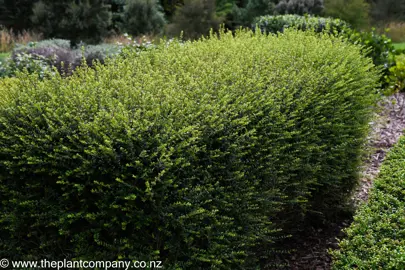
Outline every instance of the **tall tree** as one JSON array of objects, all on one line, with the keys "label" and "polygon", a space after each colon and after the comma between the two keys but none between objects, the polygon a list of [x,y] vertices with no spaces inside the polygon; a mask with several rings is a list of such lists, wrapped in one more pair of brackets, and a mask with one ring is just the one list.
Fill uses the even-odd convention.
[{"label": "tall tree", "polygon": [[124,13],[123,20],[124,30],[134,36],[145,34],[154,34],[160,32],[162,32],[165,21],[163,10],[159,3],[155,0],[127,0],[126,5],[124,9]]},{"label": "tall tree", "polygon": [[30,29],[32,26],[30,18],[32,14],[33,5],[39,0],[0,0],[0,24],[7,28],[12,29],[18,32],[23,30]]},{"label": "tall tree", "polygon": [[111,25],[111,11],[110,6],[106,5],[103,0],[41,0],[34,5],[32,20],[33,25],[43,33],[46,38],[65,38],[70,40],[73,47],[81,41],[88,43],[97,43],[101,41],[103,37],[108,34],[108,29]]},{"label": "tall tree", "polygon": [[191,39],[197,39],[201,37],[209,34],[210,29],[218,30],[220,25],[225,19],[217,16],[216,11],[216,0],[185,0],[184,5],[177,9],[173,18],[172,23],[168,27],[168,34],[174,36],[178,36],[183,30],[183,37]]},{"label": "tall tree", "polygon": [[399,21],[404,21],[405,19],[405,0],[371,0],[371,14],[372,18],[376,21],[382,22]]}]

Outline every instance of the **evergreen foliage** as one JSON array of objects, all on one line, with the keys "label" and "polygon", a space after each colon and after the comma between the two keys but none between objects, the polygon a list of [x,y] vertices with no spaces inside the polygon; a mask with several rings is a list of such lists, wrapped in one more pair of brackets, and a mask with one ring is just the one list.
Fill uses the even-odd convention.
[{"label": "evergreen foliage", "polygon": [[190,39],[197,39],[203,36],[207,36],[212,28],[215,32],[219,29],[220,25],[224,20],[224,18],[218,17],[216,13],[216,5],[215,0],[185,0],[184,5],[178,8],[173,16],[172,23],[168,25],[167,29],[167,33],[171,36],[178,37],[182,31],[183,33],[183,37]]},{"label": "evergreen foliage", "polygon": [[404,179],[405,171],[405,138],[402,138],[390,152],[383,164],[378,178],[374,181],[374,185],[370,193],[368,202],[360,207],[355,216],[354,221],[346,231],[347,236],[339,243],[340,248],[332,253],[334,260],[333,269],[339,270],[344,269],[401,269],[405,268],[404,252],[405,242],[405,183]]},{"label": "evergreen foliage", "polygon": [[111,12],[103,0],[62,0],[58,1],[48,0],[41,0],[34,5],[33,12],[32,21],[34,25],[40,32],[44,34],[45,38],[65,38],[70,40],[72,46],[76,46],[81,41],[88,43],[99,43],[108,33],[108,29],[111,25]]},{"label": "evergreen foliage", "polygon": [[371,114],[377,98],[376,90],[378,75],[370,59],[362,56],[358,47],[327,35],[291,30],[277,36],[245,31],[222,33],[200,41],[163,43],[156,49],[137,53],[132,50],[125,51],[124,55],[92,69],[79,69],[66,80],[57,74],[41,82],[36,75],[20,74],[17,82],[7,89],[11,95],[0,107],[0,255],[12,260],[65,259],[102,260],[161,260],[167,269],[258,269],[260,259],[266,259],[275,239],[283,236],[279,230],[294,227],[309,210],[329,215],[348,199],[357,178],[361,150],[367,134]]},{"label": "evergreen foliage", "polygon": [[239,7],[236,5],[234,5],[231,14],[232,28],[236,28],[238,26],[245,26],[250,27],[255,18],[259,16],[268,15],[274,13],[275,3],[271,0],[248,0],[248,1],[245,7]]},{"label": "evergreen foliage", "polygon": [[155,0],[127,0],[124,10],[123,23],[123,27],[126,32],[134,36],[138,36],[144,34],[155,34],[163,31],[165,20],[162,8],[159,3]]},{"label": "evergreen foliage", "polygon": [[391,41],[387,36],[378,34],[374,28],[369,31],[358,31],[351,28],[351,25],[340,19],[326,18],[309,16],[289,15],[278,15],[276,16],[264,16],[260,17],[255,20],[256,24],[262,32],[273,33],[283,32],[286,28],[294,28],[305,31],[312,31],[321,32],[326,31],[332,35],[341,37],[354,44],[361,45],[363,46],[363,53],[367,56],[373,59],[374,64],[381,67],[383,71],[381,78],[382,81],[385,81],[384,76],[389,72],[389,68],[394,64],[391,55],[395,51]]},{"label": "evergreen foliage", "polygon": [[25,30],[31,29],[32,27],[30,17],[31,19],[33,6],[39,0],[0,0],[0,25],[2,25],[9,29],[13,29],[15,31],[19,32]]},{"label": "evergreen foliage", "polygon": [[404,21],[405,19],[405,1],[403,0],[373,0],[371,4],[371,14],[373,19],[378,22],[381,22],[385,23],[395,21]]}]

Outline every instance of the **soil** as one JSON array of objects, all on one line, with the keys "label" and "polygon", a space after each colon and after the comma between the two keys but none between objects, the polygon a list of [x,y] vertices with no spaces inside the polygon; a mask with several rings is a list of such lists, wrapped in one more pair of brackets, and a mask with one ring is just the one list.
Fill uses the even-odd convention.
[{"label": "soil", "polygon": [[[359,185],[352,198],[353,203],[356,208],[367,201],[369,192],[373,185],[373,181],[379,172],[381,164],[390,148],[399,140],[405,129],[405,93],[396,93],[380,102],[379,109],[374,118],[374,121],[370,123],[371,130],[366,147],[370,153],[363,165]],[[292,250],[288,256],[284,256],[281,263],[286,266],[281,269],[304,270],[308,269],[315,270],[326,270],[331,269],[331,258],[328,253],[328,249],[334,249],[338,248],[338,239],[344,237],[344,233],[343,229],[349,226],[352,220],[346,217],[334,223],[321,228],[310,228],[301,233],[296,239],[291,239],[288,244]]]}]

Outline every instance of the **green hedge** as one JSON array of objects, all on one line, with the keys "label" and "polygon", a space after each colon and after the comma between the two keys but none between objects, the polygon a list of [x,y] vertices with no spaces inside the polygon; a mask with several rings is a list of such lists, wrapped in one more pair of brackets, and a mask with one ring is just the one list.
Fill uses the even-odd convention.
[{"label": "green hedge", "polygon": [[128,49],[122,57],[108,60],[105,66],[97,65],[92,69],[79,69],[70,77],[63,79],[58,74],[40,82],[37,75],[20,75],[17,95],[0,109],[0,257],[19,259],[103,259],[162,260],[167,268],[200,269],[254,268],[268,256],[274,240],[285,237],[279,230],[293,226],[304,217],[307,209],[332,214],[347,198],[356,181],[359,157],[376,97],[378,75],[370,59],[363,57],[357,47],[323,35],[291,31],[277,37],[242,31],[235,35],[229,33],[196,42],[162,44],[159,48],[139,54]]},{"label": "green hedge", "polygon": [[339,242],[340,249],[332,252],[334,259],[334,269],[405,269],[405,137],[403,137],[395,147],[391,150],[382,166],[380,174],[374,183],[368,203],[361,206],[357,213],[351,226],[346,231],[347,237]]},{"label": "green hedge", "polygon": [[[392,57],[395,51],[391,41],[387,36],[378,34],[374,28],[369,31],[357,31],[344,21],[339,19],[327,18],[310,16],[288,15],[275,15],[277,16],[266,15],[255,19],[253,28],[259,27],[262,32],[273,33],[283,32],[286,28],[296,28],[302,30],[307,30],[319,32],[326,31],[336,36],[340,36],[346,39],[353,44],[358,44],[365,47],[364,54],[373,59],[373,63],[377,66],[382,66],[385,75],[389,73],[389,67],[394,64]],[[384,81],[383,76],[380,80]]]}]

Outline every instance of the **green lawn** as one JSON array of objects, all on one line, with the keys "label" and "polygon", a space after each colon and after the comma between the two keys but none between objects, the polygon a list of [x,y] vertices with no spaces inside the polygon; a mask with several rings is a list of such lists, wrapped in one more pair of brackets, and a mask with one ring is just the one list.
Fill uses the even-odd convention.
[{"label": "green lawn", "polygon": [[401,49],[401,50],[405,49],[405,43],[393,43],[393,45],[395,48],[396,49]]},{"label": "green lawn", "polygon": [[3,62],[5,58],[9,57],[10,55],[10,53],[0,53],[0,62]]}]

